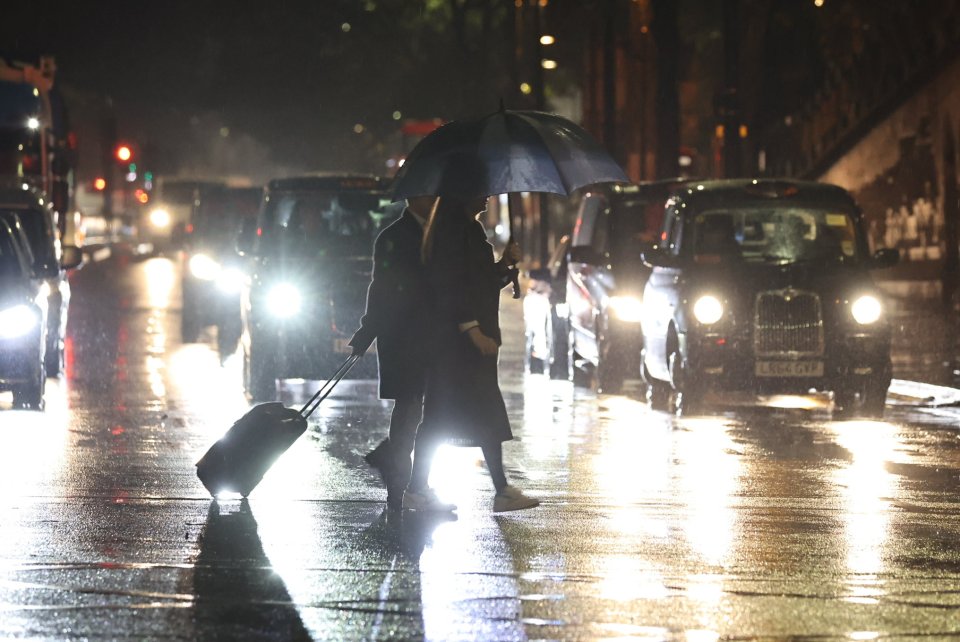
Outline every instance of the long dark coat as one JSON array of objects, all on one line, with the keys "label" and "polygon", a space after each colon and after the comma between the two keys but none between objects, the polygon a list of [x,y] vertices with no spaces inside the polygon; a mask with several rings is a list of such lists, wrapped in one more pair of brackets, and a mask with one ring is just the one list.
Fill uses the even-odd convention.
[{"label": "long dark coat", "polygon": [[366,347],[376,339],[379,371],[379,392],[382,399],[407,398],[423,394],[428,353],[426,343],[432,318],[432,305],[421,256],[422,227],[413,214],[406,209],[397,221],[384,228],[375,241],[372,279],[368,290],[365,316],[361,318],[361,326],[349,344],[355,347]]},{"label": "long dark coat", "polygon": [[512,439],[512,432],[498,381],[496,356],[483,356],[460,328],[460,324],[477,321],[482,332],[500,344],[499,309],[500,290],[510,282],[507,265],[495,262],[493,250],[480,222],[463,216],[445,217],[438,214],[432,252],[427,264],[427,273],[436,305],[432,339],[433,357],[428,370],[423,422],[419,432],[439,436],[448,443],[461,446],[482,446]]}]

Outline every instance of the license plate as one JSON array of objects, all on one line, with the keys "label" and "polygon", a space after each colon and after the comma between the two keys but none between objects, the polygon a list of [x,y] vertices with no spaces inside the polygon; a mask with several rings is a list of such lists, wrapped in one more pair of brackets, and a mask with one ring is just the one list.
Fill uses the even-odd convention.
[{"label": "license plate", "polygon": [[[350,338],[335,338],[333,344],[334,352],[342,354],[348,354],[352,353],[352,348],[349,344]],[[376,342],[374,342],[367,351],[368,354],[376,354]]]},{"label": "license plate", "polygon": [[755,375],[759,377],[819,377],[823,376],[824,370],[824,365],[822,361],[757,361],[755,365]]}]

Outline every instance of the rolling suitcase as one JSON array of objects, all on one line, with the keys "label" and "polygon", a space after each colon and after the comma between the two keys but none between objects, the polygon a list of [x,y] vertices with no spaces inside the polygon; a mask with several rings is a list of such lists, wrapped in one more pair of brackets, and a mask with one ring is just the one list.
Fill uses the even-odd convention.
[{"label": "rolling suitcase", "polygon": [[197,476],[213,497],[224,492],[236,492],[245,497],[255,488],[272,465],[305,431],[309,417],[359,359],[360,355],[351,355],[299,411],[285,407],[279,402],[270,402],[259,404],[234,423],[222,438],[212,445],[197,463]]}]

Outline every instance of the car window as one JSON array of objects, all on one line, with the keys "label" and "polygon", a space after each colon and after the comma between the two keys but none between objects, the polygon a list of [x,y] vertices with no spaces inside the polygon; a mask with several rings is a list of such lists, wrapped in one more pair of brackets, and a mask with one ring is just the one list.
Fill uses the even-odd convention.
[{"label": "car window", "polygon": [[35,258],[43,262],[52,264],[56,262],[56,246],[53,229],[48,225],[49,219],[46,211],[42,210],[10,209],[0,209],[0,218],[12,225],[17,219],[26,236]]},{"label": "car window", "polygon": [[0,223],[0,276],[23,276],[23,268],[10,231],[5,224]]},{"label": "car window", "polygon": [[680,251],[683,231],[682,228],[682,219],[677,211],[676,206],[671,204],[666,211],[663,230],[661,234],[660,243],[664,251],[670,254],[677,255]]},{"label": "car window", "polygon": [[609,217],[610,209],[604,207],[598,211],[595,220],[593,227],[593,233],[590,239],[590,245],[598,254],[603,255],[609,251]]},{"label": "car window", "polygon": [[691,252],[696,262],[721,262],[725,260],[740,260],[758,262],[792,263],[806,261],[850,261],[858,259],[860,253],[854,220],[850,214],[825,210],[798,208],[758,208],[720,209],[701,212],[693,219]]},{"label": "car window", "polygon": [[664,201],[661,199],[631,198],[620,200],[614,204],[610,213],[611,252],[614,256],[627,258],[639,256],[640,252],[645,250],[657,242],[663,220]]},{"label": "car window", "polygon": [[600,195],[587,195],[582,202],[580,212],[575,227],[573,235],[573,246],[579,246],[591,245],[593,237],[593,233],[597,216],[603,205],[603,201]]},{"label": "car window", "polygon": [[389,198],[378,192],[343,192],[318,190],[310,191],[273,193],[265,205],[261,222],[263,250],[267,253],[293,254],[298,256],[355,255],[371,255],[374,241],[385,219]]}]

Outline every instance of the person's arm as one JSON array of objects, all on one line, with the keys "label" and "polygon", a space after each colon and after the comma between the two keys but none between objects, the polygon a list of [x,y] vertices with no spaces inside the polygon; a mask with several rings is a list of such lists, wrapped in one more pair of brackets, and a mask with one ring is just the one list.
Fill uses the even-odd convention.
[{"label": "person's arm", "polygon": [[385,318],[388,314],[387,309],[390,295],[396,288],[394,274],[392,243],[382,235],[375,241],[372,275],[371,282],[368,288],[365,313],[361,319],[359,328],[354,334],[349,343],[353,350],[353,355],[363,355],[380,333]]}]

